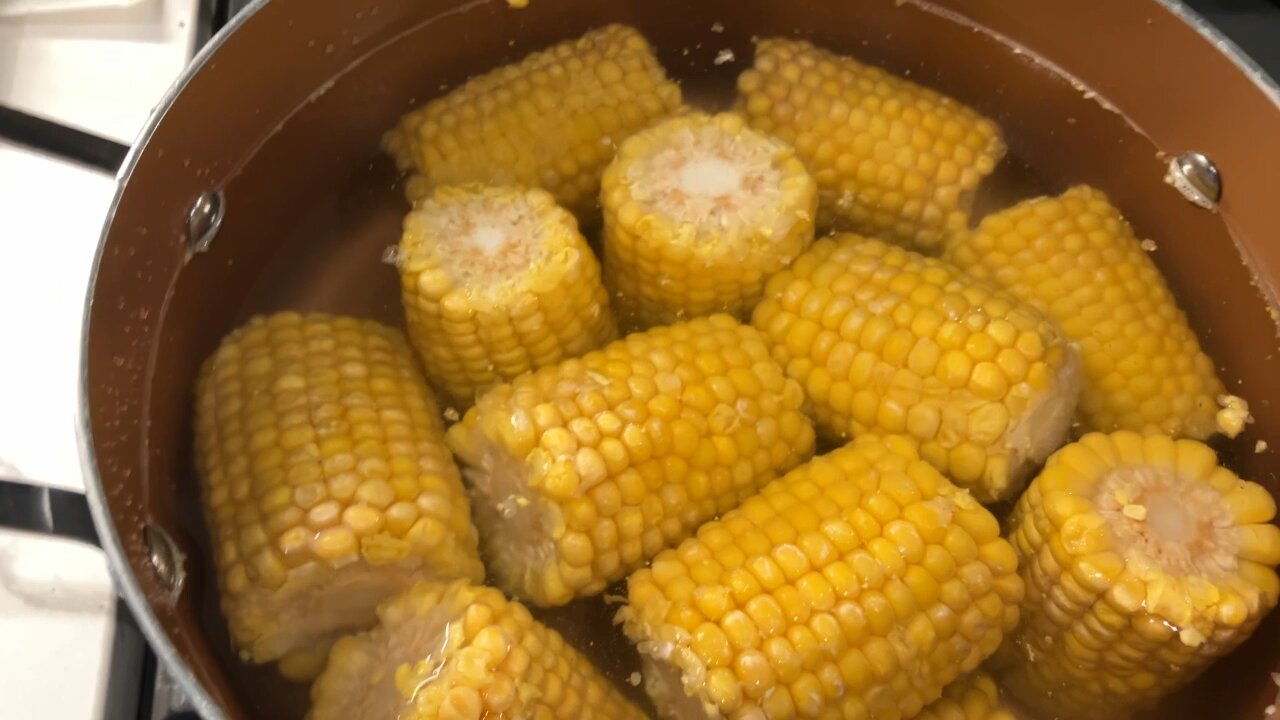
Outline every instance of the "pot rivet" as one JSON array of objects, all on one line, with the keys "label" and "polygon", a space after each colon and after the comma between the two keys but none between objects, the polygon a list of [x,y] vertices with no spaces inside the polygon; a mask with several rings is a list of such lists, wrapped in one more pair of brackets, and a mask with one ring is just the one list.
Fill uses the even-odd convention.
[{"label": "pot rivet", "polygon": [[186,239],[188,256],[207,251],[212,241],[219,231],[224,215],[225,206],[224,197],[221,191],[204,191],[196,198],[188,214]]},{"label": "pot rivet", "polygon": [[147,552],[149,562],[157,578],[173,600],[181,593],[185,579],[184,555],[171,538],[164,530],[149,524],[143,527],[143,537]]},{"label": "pot rivet", "polygon": [[1200,207],[1216,211],[1221,195],[1221,176],[1215,164],[1204,154],[1188,150],[1170,161],[1165,181],[1179,191],[1187,200]]}]

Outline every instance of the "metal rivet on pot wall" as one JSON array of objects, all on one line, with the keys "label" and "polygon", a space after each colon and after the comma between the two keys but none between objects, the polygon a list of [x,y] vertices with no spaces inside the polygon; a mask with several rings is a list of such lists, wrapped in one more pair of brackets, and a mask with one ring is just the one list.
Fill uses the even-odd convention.
[{"label": "metal rivet on pot wall", "polygon": [[206,251],[220,228],[224,216],[225,208],[224,195],[219,191],[205,191],[196,198],[188,214],[186,239],[188,256]]},{"label": "metal rivet on pot wall", "polygon": [[1171,160],[1165,180],[1181,193],[1189,201],[1201,207],[1215,211],[1221,196],[1221,176],[1215,164],[1204,154],[1188,150]]},{"label": "metal rivet on pot wall", "polygon": [[185,578],[184,562],[185,556],[166,532],[158,527],[149,524],[144,526],[143,537],[147,552],[148,560],[160,584],[168,593],[171,599],[175,599],[181,592]]}]

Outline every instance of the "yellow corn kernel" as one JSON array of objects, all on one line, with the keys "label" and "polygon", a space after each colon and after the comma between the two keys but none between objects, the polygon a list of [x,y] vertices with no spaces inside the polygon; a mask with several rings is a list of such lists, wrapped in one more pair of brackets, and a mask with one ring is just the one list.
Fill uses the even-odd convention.
[{"label": "yellow corn kernel", "polygon": [[587,352],[617,337],[617,329],[597,262],[571,214],[558,207],[546,191],[499,187],[441,187],[418,203],[405,219],[398,259],[409,336],[435,385],[462,409],[470,406],[479,392],[518,375]]},{"label": "yellow corn kernel", "polygon": [[955,100],[880,69],[794,39],[772,38],[758,42],[754,66],[738,78],[739,110],[753,127],[793,145],[817,182],[819,191],[818,228],[850,230],[928,250],[937,248],[946,237],[966,229],[974,191],[1006,153],[998,125]]},{"label": "yellow corn kernel", "polygon": [[[984,502],[1014,497],[1029,475],[1066,437],[1079,388],[1079,362],[1074,350],[1057,326],[1037,311],[941,262],[881,241],[848,234],[819,240],[789,268],[771,277],[752,320],[772,344],[774,357],[808,390],[821,433],[833,439],[866,433],[901,433],[919,442],[920,455]],[[854,397],[852,407],[838,402],[839,397]],[[1038,374],[1048,379],[1039,385],[1031,379]]]},{"label": "yellow corn kernel", "polygon": [[1087,186],[1077,186],[1056,197],[1035,198],[986,217],[974,231],[955,236],[946,246],[944,258],[976,277],[996,284],[1052,317],[1081,351],[1084,380],[1077,415],[1085,431],[1129,430],[1203,439],[1217,431],[1218,396],[1224,392],[1211,360],[1203,351],[1149,253],[1142,248],[1132,228],[1102,192]]},{"label": "yellow corn kernel", "polygon": [[[637,570],[628,579],[628,604],[618,612],[626,635],[638,644],[644,662],[646,687],[662,718],[714,717],[735,720],[765,717],[792,717],[803,708],[804,717],[831,720],[853,717],[909,717],[942,695],[944,686],[975,668],[1016,624],[1024,587],[1011,562],[1009,544],[994,532],[973,536],[970,529],[988,525],[974,520],[947,530],[976,548],[970,557],[955,557],[950,567],[936,559],[904,558],[897,546],[909,549],[921,538],[934,536],[933,527],[909,527],[923,518],[926,526],[965,513],[990,514],[918,457],[909,440],[864,435],[842,448],[797,467],[736,508],[707,523],[680,546],[660,553],[649,568]],[[738,606],[719,619],[702,619],[694,609],[690,559],[724,553],[710,546],[729,534],[752,571],[777,565],[778,556],[799,559],[796,545],[768,543],[753,547],[749,537],[774,525],[809,525],[805,515],[813,514],[817,530],[832,544],[833,552],[823,560],[806,559],[809,571],[794,578],[782,576],[778,587],[739,588],[738,569],[700,575],[698,589],[724,588]],[[845,545],[845,521],[877,497],[902,496],[906,505],[901,517],[871,537]],[[722,634],[729,642],[710,646],[692,639]],[[862,715],[848,715],[855,705]]]},{"label": "yellow corn kernel", "polygon": [[[668,545],[678,542],[705,520],[725,512],[780,474],[811,457],[815,434],[803,411],[803,391],[772,361],[760,333],[724,314],[630,335],[589,354],[523,376],[487,392],[448,434],[449,443],[467,469],[488,566],[503,589],[539,605],[560,605],[577,596],[596,594]],[[533,424],[530,418],[548,403],[561,408],[557,426],[534,432],[527,442],[512,442],[508,428]],[[659,398],[674,403],[678,419],[673,421],[649,409]],[[728,379],[744,369],[755,375],[749,393]],[[597,432],[581,432],[582,423],[594,423]],[[582,397],[600,397],[583,410]],[[654,395],[642,404],[634,395]]]},{"label": "yellow corn kernel", "polygon": [[992,678],[985,672],[976,671],[953,682],[946,687],[941,698],[926,707],[914,720],[1015,720],[1014,712],[1001,700],[999,689]]},{"label": "yellow corn kernel", "polygon": [[1128,718],[1191,681],[1206,666],[1244,641],[1277,602],[1280,586],[1274,568],[1280,560],[1280,530],[1270,524],[1277,507],[1264,490],[1213,464],[1213,452],[1197,441],[1120,431],[1110,434],[1090,433],[1050,457],[1043,472],[1022,495],[1010,519],[1010,536],[1027,590],[1022,606],[1023,624],[1006,641],[996,664],[1005,687],[1019,700],[1043,715],[1072,720],[1099,717]]},{"label": "yellow corn kernel", "polygon": [[817,188],[792,149],[780,141],[749,129],[738,115],[689,114],[672,118],[629,137],[604,173],[601,200],[604,219],[604,275],[617,295],[618,313],[623,326],[644,328],[719,312],[745,317],[759,299],[766,279],[804,251],[813,240]]},{"label": "yellow corn kernel", "polygon": [[311,688],[312,707],[308,717],[314,720],[345,720],[358,717],[384,717],[405,720],[478,720],[482,718],[581,718],[585,720],[642,720],[646,716],[630,702],[582,655],[553,630],[532,618],[526,607],[507,599],[496,589],[472,585],[465,581],[445,582],[423,581],[379,606],[377,627],[342,639],[334,646],[324,670]]},{"label": "yellow corn kernel", "polygon": [[619,144],[628,136],[682,106],[679,86],[668,80],[644,37],[632,28],[616,24],[593,30],[580,37],[532,54],[517,63],[492,70],[406,114],[383,139],[383,146],[402,170],[419,173],[405,188],[410,200],[417,200],[438,186],[477,182],[543,188],[551,193],[559,203],[585,220],[597,215],[596,205],[602,174]]},{"label": "yellow corn kernel", "polygon": [[[259,663],[281,660],[281,671],[298,678],[314,672],[331,642],[344,633],[373,625],[376,603],[423,577],[481,579],[483,572],[461,478],[446,446],[438,410],[401,332],[372,322],[330,315],[285,313],[256,318],[229,334],[202,367],[196,389],[195,443],[205,516],[211,531],[220,576],[221,604],[235,644],[245,659]],[[409,519],[420,517],[437,531],[416,541]],[[404,502],[393,505],[396,485],[408,491]]]}]

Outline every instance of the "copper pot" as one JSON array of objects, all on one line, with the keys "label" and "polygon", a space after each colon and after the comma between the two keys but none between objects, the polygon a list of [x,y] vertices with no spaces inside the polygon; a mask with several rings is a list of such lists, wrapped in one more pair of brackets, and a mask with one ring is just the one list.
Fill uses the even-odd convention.
[{"label": "copper pot", "polygon": [[[126,163],[99,250],[85,312],[82,376],[81,450],[95,525],[120,579],[120,590],[158,654],[191,696],[200,713],[210,717],[285,717],[298,714],[300,691],[267,690],[271,669],[245,668],[232,658],[216,606],[191,463],[191,388],[198,365],[228,329],[254,312],[285,308],[330,310],[401,322],[394,270],[379,261],[382,249],[396,241],[404,207],[394,174],[377,149],[378,137],[406,108],[473,74],[608,21],[631,22],[653,40],[668,68],[695,101],[726,101],[736,75],[752,57],[752,35],[797,34],[901,72],[962,99],[1002,122],[1012,151],[980,198],[986,209],[1082,180],[1105,188],[1144,236],[1160,240],[1156,258],[1233,391],[1252,400],[1256,424],[1231,447],[1252,449],[1257,439],[1280,445],[1280,357],[1275,348],[1280,244],[1272,241],[1274,183],[1280,163],[1280,90],[1226,40],[1173,0],[1041,0],[1021,3],[903,0],[532,0],[529,8],[515,11],[503,0],[275,0],[256,2],[208,45],[157,110]],[[1280,663],[1280,614],[1273,614],[1252,640],[1155,713],[1159,718],[1259,718],[1277,696],[1270,674]],[[1198,151],[1220,172],[1221,194],[1212,210],[1194,205],[1163,181],[1171,159],[1186,151]],[[1241,452],[1225,458],[1240,474],[1276,488],[1276,455]],[[1186,170],[1213,196],[1209,165],[1192,160]],[[734,50],[736,62],[712,62],[724,47]]]}]

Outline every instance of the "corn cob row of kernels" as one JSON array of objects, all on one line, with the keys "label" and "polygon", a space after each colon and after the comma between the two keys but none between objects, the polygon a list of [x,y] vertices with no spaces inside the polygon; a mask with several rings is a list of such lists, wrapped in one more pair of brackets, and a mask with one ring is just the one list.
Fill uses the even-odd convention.
[{"label": "corn cob row of kernels", "polygon": [[540,605],[559,605],[577,596],[597,593],[661,550],[683,539],[703,521],[729,510],[773,478],[811,457],[815,434],[803,410],[803,392],[770,357],[760,333],[722,314],[632,335],[587,355],[520,377],[487,393],[448,434],[449,443],[466,469],[488,566],[503,589]]},{"label": "corn cob row of kernels", "polygon": [[618,331],[601,278],[600,267],[571,214],[558,206],[544,190],[471,185],[463,187],[442,187],[418,203],[406,217],[399,253],[402,295],[410,337],[431,378],[459,408],[469,407],[479,392],[521,374],[581,354],[615,339]]},{"label": "corn cob row of kernels", "polygon": [[1127,222],[1101,191],[1079,185],[1056,197],[1035,198],[984,218],[975,231],[955,237],[946,249],[945,258],[974,276],[995,283],[1054,318],[1081,349],[1085,380],[1078,413],[1084,430],[1106,432],[1123,429],[1205,439],[1218,429],[1215,416],[1223,386],[1162,276]]},{"label": "corn cob row of kernels", "polygon": [[318,314],[284,313],[256,318],[228,335],[202,368],[196,390],[196,456],[207,523],[211,531],[223,611],[241,657],[254,662],[282,661],[282,670],[292,676],[312,675],[336,636],[372,625],[376,604],[421,577],[464,577],[478,581],[484,574],[460,476],[445,445],[439,412],[400,332],[373,322]]},{"label": "corn cob row of kernels", "polygon": [[601,201],[604,218],[604,261],[606,277],[617,295],[618,314],[624,326],[645,328],[723,311],[744,319],[759,299],[766,279],[804,251],[813,240],[817,193],[814,183],[790,146],[747,128],[739,116],[688,114],[665,121],[628,138],[604,174]]},{"label": "corn cob row of kernels", "polygon": [[843,720],[910,718],[942,695],[943,687],[990,655],[1016,623],[1023,590],[1012,548],[1000,537],[996,518],[918,457],[907,439],[864,436],[783,476],[737,508],[702,526],[693,538],[657,556],[650,567],[636,571],[628,582],[628,604],[620,613],[624,629],[646,658],[646,686],[664,718],[839,718]]},{"label": "corn cob row of kernels", "polygon": [[1033,308],[962,274],[950,265],[886,243],[852,234],[818,241],[788,269],[771,278],[752,322],[766,335],[780,364],[805,388],[816,413],[819,429],[829,437],[846,438],[864,433],[901,433],[917,441],[923,457],[984,502],[1009,498],[1021,490],[1030,472],[1066,438],[1079,388],[1078,357],[1057,326]]},{"label": "corn cob row of kernels", "polygon": [[1001,700],[999,689],[992,678],[984,671],[976,671],[949,684],[943,692],[943,697],[929,705],[913,720],[1015,720],[1014,712]]},{"label": "corn cob row of kernels", "polygon": [[357,718],[394,718],[401,720],[559,719],[592,720],[642,720],[646,717],[561,636],[534,619],[523,605],[506,599],[498,590],[459,583],[420,583],[378,608],[379,625],[371,631],[342,639],[335,645],[325,670],[311,689],[313,704],[308,720],[353,720]]},{"label": "corn cob row of kernels", "polygon": [[1007,640],[997,666],[1008,689],[1028,707],[1064,720],[1129,716],[1192,680],[1203,668],[1241,643],[1276,604],[1280,586],[1274,568],[1280,560],[1280,528],[1272,525],[1276,504],[1267,490],[1219,466],[1213,451],[1197,441],[1120,431],[1112,434],[1091,434],[1055,453],[1018,503],[1011,519],[1011,537],[1027,589],[1020,628]]},{"label": "corn cob row of kernels", "polygon": [[1006,150],[997,125],[955,100],[880,69],[794,39],[772,38],[758,42],[754,66],[738,77],[739,109],[755,129],[776,136],[794,147],[816,181],[819,189],[819,229],[849,230],[893,241],[924,251],[937,249],[948,236],[966,229],[972,198],[981,180],[992,172]]},{"label": "corn cob row of kernels", "polygon": [[405,115],[382,142],[402,170],[418,173],[406,188],[410,201],[424,196],[437,186],[475,182],[545,188],[564,206],[585,220],[595,216],[602,172],[623,138],[681,107],[681,89],[667,78],[644,37],[632,28],[617,24],[600,28],[474,78],[458,88]]}]

